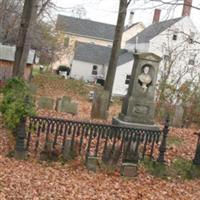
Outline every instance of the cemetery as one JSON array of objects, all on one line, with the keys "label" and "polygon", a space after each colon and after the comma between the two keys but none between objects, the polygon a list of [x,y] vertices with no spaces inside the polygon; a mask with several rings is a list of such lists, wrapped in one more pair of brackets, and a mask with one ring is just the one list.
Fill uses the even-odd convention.
[{"label": "cemetery", "polygon": [[[197,129],[175,128],[172,127],[173,122],[167,112],[160,126],[155,120],[155,108],[151,107],[151,114],[152,118],[146,115],[146,108],[140,108],[140,103],[146,106],[153,106],[152,101],[153,89],[150,89],[149,100],[142,102],[141,99],[148,91],[149,87],[153,87],[153,79],[155,70],[150,71],[152,85],[148,86],[149,81],[144,88],[145,78],[143,84],[133,87],[130,91],[129,101],[125,100],[114,100],[111,106],[108,119],[92,119],[90,115],[91,107],[91,101],[89,95],[91,88],[95,90],[93,87],[75,80],[64,80],[57,75],[43,74],[36,76],[33,80],[31,86],[34,90],[34,103],[37,110],[37,114],[22,122],[18,129],[19,133],[16,138],[16,144],[11,146],[8,151],[3,150],[6,154],[13,149],[14,151],[11,155],[14,167],[19,160],[35,161],[34,167],[49,165],[53,169],[55,164],[60,173],[70,170],[70,166],[77,166],[79,171],[77,175],[81,177],[85,173],[92,177],[101,176],[99,177],[109,176],[105,180],[105,184],[108,184],[111,178],[121,182],[126,177],[130,181],[126,182],[124,190],[128,192],[132,188],[131,184],[131,179],[135,181],[143,187],[143,184],[147,184],[149,189],[148,182],[140,183],[141,180],[147,178],[153,181],[161,178],[156,187],[160,187],[160,184],[165,184],[164,191],[167,191],[170,186],[168,182],[170,179],[177,181],[176,186],[175,193],[179,191],[179,187],[184,187],[178,180],[193,180],[188,187],[195,188],[200,176],[199,143],[199,134]],[[140,98],[138,102],[134,101],[138,107],[135,111],[138,116],[141,112],[141,118],[134,118],[127,109],[131,107],[126,104],[127,101],[133,106],[131,96],[135,89],[140,93]],[[140,67],[145,66],[147,62],[150,69],[154,66],[154,62],[158,62],[157,57],[150,56],[150,61],[142,61]],[[131,198],[144,194],[133,192]],[[154,196],[158,195],[157,190],[148,194]],[[140,76],[142,70],[140,69],[137,74]],[[75,90],[82,88],[82,93]],[[67,180],[58,180],[63,181],[67,184]],[[6,142],[4,138],[1,142]],[[165,194],[167,199],[168,193]],[[34,172],[35,176],[39,176]],[[76,188],[76,181],[74,186]]]},{"label": "cemetery", "polygon": [[[67,1],[41,0],[9,0],[0,2],[0,189],[0,200],[58,200],[62,199],[77,200],[129,200],[163,200],[167,199],[178,200],[200,200],[200,80],[199,61],[200,41],[199,26],[196,20],[200,9],[199,4],[193,0],[161,1],[143,1],[119,0],[117,4],[110,1],[95,1],[77,4],[78,0],[74,0],[71,5]],[[95,10],[95,16],[88,11]],[[149,15],[154,18],[149,23]],[[102,19],[98,20],[98,11]],[[118,19],[114,24],[113,18]],[[109,6],[113,11],[108,11]]]}]

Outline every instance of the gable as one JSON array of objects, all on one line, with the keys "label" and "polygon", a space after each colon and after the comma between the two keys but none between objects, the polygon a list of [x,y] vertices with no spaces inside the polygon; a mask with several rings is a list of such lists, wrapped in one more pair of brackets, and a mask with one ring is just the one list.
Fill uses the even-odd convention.
[{"label": "gable", "polygon": [[137,43],[147,43],[153,38],[161,33],[165,30],[170,27],[177,22],[183,18],[182,17],[178,18],[177,18],[160,22],[156,23],[153,24],[149,26],[135,36],[126,42],[129,43],[136,43],[136,39],[137,41]]}]

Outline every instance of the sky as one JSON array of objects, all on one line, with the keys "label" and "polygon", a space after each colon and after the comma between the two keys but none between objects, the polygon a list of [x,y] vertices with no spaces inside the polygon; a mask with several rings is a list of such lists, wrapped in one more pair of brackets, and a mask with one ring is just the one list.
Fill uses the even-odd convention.
[{"label": "sky", "polygon": [[[119,0],[63,0],[54,0],[55,4],[60,7],[62,7],[62,9],[58,9],[57,13],[70,16],[72,13],[71,11],[73,7],[80,6],[84,7],[86,11],[86,18],[95,21],[113,24],[116,24],[118,7],[119,5]],[[135,14],[134,15],[134,22],[139,22],[139,21],[143,22],[145,26],[149,26],[152,22],[154,10],[159,4],[154,2],[147,3],[150,1],[148,0],[132,0],[133,3],[129,6],[127,16],[126,23],[128,23],[128,19],[130,11],[133,10]],[[163,6],[159,8],[162,10],[161,15],[161,19],[159,20],[164,20],[177,17],[180,17],[182,12],[182,6],[178,6],[174,9],[170,9],[170,13],[169,11],[169,7],[167,6]],[[194,23],[199,30],[200,30],[200,10],[197,10],[193,8],[191,12],[191,18]],[[193,0],[193,5],[198,6],[200,7],[200,0]]]}]

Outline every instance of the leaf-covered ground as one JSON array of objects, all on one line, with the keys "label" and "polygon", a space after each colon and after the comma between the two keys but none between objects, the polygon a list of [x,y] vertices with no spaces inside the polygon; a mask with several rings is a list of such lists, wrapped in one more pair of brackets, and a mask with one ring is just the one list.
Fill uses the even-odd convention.
[{"label": "leaf-covered ground", "polygon": [[[47,163],[45,162],[41,163],[37,160],[17,161],[11,158],[7,158],[5,155],[8,150],[8,141],[6,132],[2,127],[1,132],[0,148],[1,152],[0,159],[0,199],[4,200],[42,199],[46,200],[69,199],[88,199],[86,200],[95,199],[101,200],[114,199],[141,199],[164,200],[168,199],[175,200],[198,200],[200,195],[200,180],[183,181],[174,179],[170,180],[165,180],[153,177],[142,168],[140,168],[138,177],[133,179],[122,178],[117,172],[115,173],[102,172],[94,173],[87,170],[82,162],[78,160],[66,164],[56,163]],[[174,149],[169,150],[169,154],[173,154]],[[188,154],[182,150],[181,154]],[[176,133],[182,131],[175,129]],[[186,133],[181,133],[185,137]],[[191,154],[194,153],[190,149]]]},{"label": "leaf-covered ground", "polygon": [[[109,199],[141,199],[164,200],[169,199],[176,200],[198,200],[200,195],[200,179],[194,180],[179,180],[175,179],[165,180],[152,176],[140,166],[138,178],[128,179],[120,176],[118,172],[108,172],[103,171],[96,173],[88,171],[80,160],[76,160],[70,163],[63,164],[58,162],[52,163],[40,162],[36,159],[30,159],[26,161],[17,161],[12,158],[5,157],[13,145],[8,138],[8,132],[3,128],[1,128],[0,141],[0,200],[37,199],[51,200],[64,199],[88,199],[86,200],[95,199]],[[192,160],[194,154],[197,137],[193,135],[195,130],[185,129],[177,129],[173,128],[170,132],[170,138],[167,153],[167,159],[168,163],[172,162],[178,156]],[[40,111],[40,114],[49,114],[53,115],[50,111]],[[60,118],[60,114],[57,114]]]},{"label": "leaf-covered ground", "polygon": [[[26,161],[18,161],[12,158],[9,158],[5,155],[12,149],[14,145],[10,139],[8,131],[1,127],[0,128],[0,200],[22,200],[26,199],[35,200],[59,200],[63,199],[70,200],[113,200],[123,199],[136,200],[200,200],[200,179],[190,180],[176,179],[171,178],[166,180],[152,176],[140,165],[138,177],[130,179],[119,176],[119,172],[101,171],[96,173],[88,171],[82,162],[78,159],[72,162],[64,164],[57,162],[48,163],[46,162],[40,162],[36,159],[29,159]],[[191,160],[193,158],[196,146],[197,138],[193,134],[196,130],[188,129],[180,129],[172,128],[170,131],[170,137],[168,142],[168,146],[166,158],[168,164],[172,163],[175,158],[180,157]],[[79,102],[79,112],[78,116],[74,116],[58,113],[54,111],[38,110],[39,115],[56,117],[69,119],[90,120],[89,113],[91,105],[88,101],[81,97],[72,96],[75,100]],[[44,93],[42,89],[38,91],[42,94],[49,94],[53,97],[69,94],[58,90]],[[110,112],[110,116],[116,116],[120,109],[120,105],[113,105]],[[112,117],[106,122],[109,123]]]}]

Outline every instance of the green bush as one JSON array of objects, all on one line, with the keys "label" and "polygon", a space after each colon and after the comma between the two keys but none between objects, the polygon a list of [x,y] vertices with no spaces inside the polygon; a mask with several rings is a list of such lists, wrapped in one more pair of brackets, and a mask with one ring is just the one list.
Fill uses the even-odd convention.
[{"label": "green bush", "polygon": [[15,78],[10,79],[6,82],[5,86],[2,90],[3,95],[3,99],[0,105],[0,110],[2,114],[3,119],[5,123],[6,127],[14,131],[21,120],[26,117],[35,114],[33,98],[32,97],[29,86],[23,79],[15,77]]},{"label": "green bush", "polygon": [[179,157],[178,157],[174,160],[173,160],[172,164],[169,166],[159,163],[155,161],[151,161],[148,159],[146,157],[142,163],[142,164],[149,173],[156,177],[162,178],[165,179],[171,179],[175,178],[176,179],[180,179],[185,180],[185,179],[189,180],[193,179],[200,178],[200,166],[193,165],[192,162],[192,161]]}]

